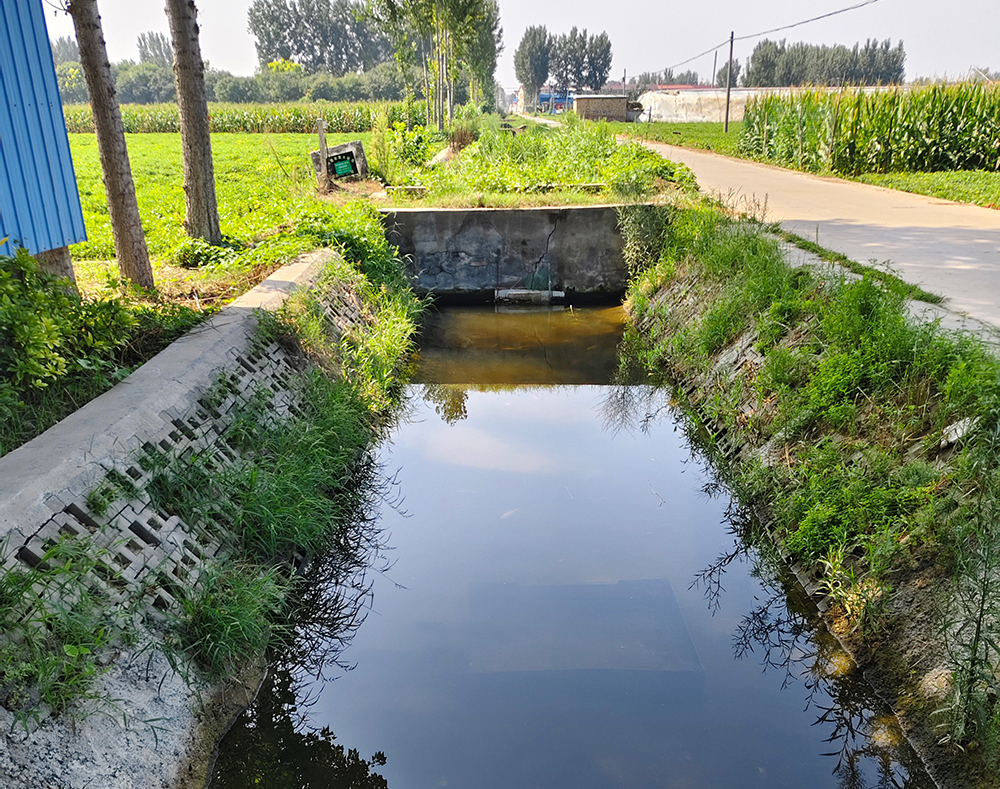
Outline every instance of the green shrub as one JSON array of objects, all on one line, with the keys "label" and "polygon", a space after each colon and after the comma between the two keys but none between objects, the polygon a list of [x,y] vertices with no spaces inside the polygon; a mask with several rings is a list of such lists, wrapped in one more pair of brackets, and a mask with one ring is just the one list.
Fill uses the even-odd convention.
[{"label": "green shrub", "polygon": [[118,382],[145,354],[157,351],[199,321],[202,316],[189,308],[138,301],[128,295],[107,295],[84,299],[65,283],[39,270],[35,260],[22,250],[14,257],[0,256],[0,456],[52,425],[89,399]]},{"label": "green shrub", "polygon": [[171,261],[176,265],[187,268],[195,268],[222,265],[232,262],[237,255],[231,247],[214,246],[200,238],[193,238],[189,237],[180,242],[174,249]]}]

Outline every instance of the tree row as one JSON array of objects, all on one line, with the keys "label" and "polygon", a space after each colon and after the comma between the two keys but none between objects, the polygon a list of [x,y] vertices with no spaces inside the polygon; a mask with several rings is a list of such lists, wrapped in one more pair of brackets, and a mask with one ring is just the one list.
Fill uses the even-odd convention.
[{"label": "tree row", "polygon": [[556,92],[566,96],[570,88],[599,91],[608,80],[612,62],[612,49],[610,39],[605,31],[590,37],[586,29],[580,31],[574,26],[569,33],[557,36],[550,34],[544,26],[534,26],[527,28],[515,53],[514,62],[516,76],[525,89],[528,105],[537,105],[540,89],[551,77]]}]

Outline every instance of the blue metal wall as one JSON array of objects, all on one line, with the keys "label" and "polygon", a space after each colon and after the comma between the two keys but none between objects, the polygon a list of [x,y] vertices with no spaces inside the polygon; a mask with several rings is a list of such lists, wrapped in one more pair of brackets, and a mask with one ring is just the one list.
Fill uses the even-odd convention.
[{"label": "blue metal wall", "polygon": [[0,238],[10,237],[0,248],[0,254],[12,254],[15,247],[23,247],[32,253],[66,246],[86,239],[84,223],[41,0],[0,0],[0,177]]}]

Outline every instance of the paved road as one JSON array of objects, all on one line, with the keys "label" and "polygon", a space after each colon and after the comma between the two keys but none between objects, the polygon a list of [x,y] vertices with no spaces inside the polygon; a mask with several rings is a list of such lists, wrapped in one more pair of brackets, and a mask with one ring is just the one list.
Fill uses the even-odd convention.
[{"label": "paved road", "polygon": [[779,221],[786,230],[818,243],[860,262],[889,263],[901,277],[946,298],[945,307],[1000,328],[1000,211],[831,178],[826,178],[665,144],[647,143],[649,147],[669,159],[687,164],[694,172],[703,191],[719,194],[731,204],[748,211],[766,205],[766,220]]}]

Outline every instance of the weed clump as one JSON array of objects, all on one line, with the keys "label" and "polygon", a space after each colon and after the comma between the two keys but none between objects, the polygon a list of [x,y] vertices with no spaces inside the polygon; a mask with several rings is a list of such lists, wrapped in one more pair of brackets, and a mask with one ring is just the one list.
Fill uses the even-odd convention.
[{"label": "weed clump", "polygon": [[108,579],[112,584],[117,575],[102,555],[70,537],[50,546],[34,567],[17,567],[0,574],[0,704],[12,711],[26,727],[31,719],[40,720],[47,712],[64,713],[71,711],[74,704],[86,699],[98,700],[93,691],[95,680],[109,667],[112,649],[135,636],[129,613],[133,603],[113,604],[101,587],[88,578],[89,574]]}]

